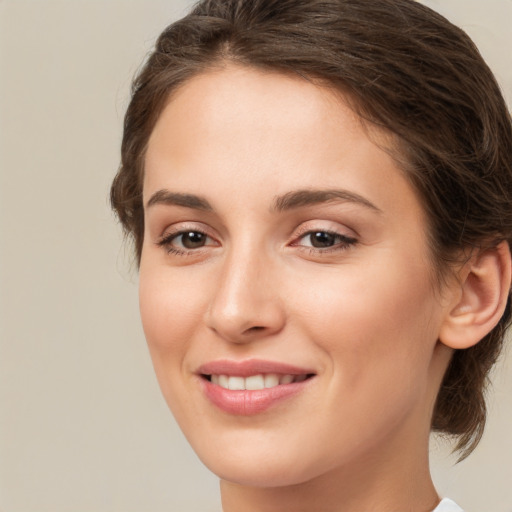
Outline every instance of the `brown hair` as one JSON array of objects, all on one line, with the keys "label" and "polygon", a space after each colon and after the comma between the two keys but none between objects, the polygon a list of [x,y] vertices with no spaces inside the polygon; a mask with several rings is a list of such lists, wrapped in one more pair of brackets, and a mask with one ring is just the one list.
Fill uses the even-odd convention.
[{"label": "brown hair", "polygon": [[[412,0],[203,0],[185,17],[169,26],[159,37],[154,50],[134,81],[131,101],[125,118],[121,165],[111,188],[111,202],[127,234],[134,238],[136,257],[140,261],[144,231],[142,192],[145,151],[152,129],[172,93],[193,76],[226,62],[296,74],[306,79],[329,84],[349,97],[361,116],[391,133],[397,138],[406,173],[419,195],[429,219],[432,251],[437,269],[447,269],[454,256],[467,249],[512,240],[512,129],[510,115],[493,75],[468,36],[437,13]],[[511,320],[510,296],[505,312],[496,328],[472,348],[455,352],[439,392],[432,420],[432,429],[459,437],[457,447],[463,459],[473,450],[482,435],[486,417],[484,394],[489,372],[501,352],[505,331]]]}]

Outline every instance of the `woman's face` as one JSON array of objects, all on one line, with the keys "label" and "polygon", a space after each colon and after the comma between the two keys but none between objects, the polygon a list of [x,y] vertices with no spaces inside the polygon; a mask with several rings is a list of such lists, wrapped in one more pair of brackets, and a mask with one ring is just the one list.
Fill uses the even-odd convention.
[{"label": "woman's face", "polygon": [[143,325],[161,389],[182,430],[204,463],[222,478],[244,484],[277,486],[303,482],[331,472],[346,469],[368,457],[385,457],[386,450],[411,452],[428,437],[430,412],[447,359],[436,339],[446,308],[434,288],[423,211],[411,187],[384,148],[385,137],[364,128],[354,113],[331,91],[298,78],[233,66],[197,76],[177,92],[164,110],[148,143],[144,184],[145,233],[140,270],[140,302]]}]

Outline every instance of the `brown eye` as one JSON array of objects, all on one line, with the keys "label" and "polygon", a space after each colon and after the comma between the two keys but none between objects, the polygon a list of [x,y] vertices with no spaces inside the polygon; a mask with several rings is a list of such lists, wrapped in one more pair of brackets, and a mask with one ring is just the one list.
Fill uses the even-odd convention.
[{"label": "brown eye", "polygon": [[338,236],[332,233],[327,232],[323,231],[315,232],[309,234],[310,243],[312,247],[319,248],[323,248],[330,247],[336,244]]},{"label": "brown eye", "polygon": [[319,250],[320,252],[324,249],[340,250],[345,249],[357,243],[357,239],[335,232],[317,230],[319,231],[311,231],[304,233],[294,245],[310,248],[312,250]]},{"label": "brown eye", "polygon": [[182,231],[164,236],[158,243],[159,246],[166,248],[167,251],[171,253],[181,253],[201,248],[207,245],[214,245],[213,239],[201,231],[194,231],[190,230],[188,231]]},{"label": "brown eye", "polygon": [[194,249],[202,247],[205,245],[208,238],[206,234],[196,231],[190,231],[179,234],[174,241],[179,245],[187,249]]}]

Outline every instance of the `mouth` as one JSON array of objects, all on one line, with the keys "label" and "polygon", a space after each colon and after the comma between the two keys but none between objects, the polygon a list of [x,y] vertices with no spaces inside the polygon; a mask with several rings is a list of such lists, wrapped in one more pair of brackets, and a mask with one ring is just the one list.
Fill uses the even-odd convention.
[{"label": "mouth", "polygon": [[201,374],[202,378],[226,390],[239,391],[247,390],[254,391],[274,388],[280,386],[302,382],[313,377],[313,373],[305,374],[282,374],[272,373],[262,374],[263,373],[246,376],[241,376],[222,374]]},{"label": "mouth", "polygon": [[289,400],[306,392],[317,373],[311,370],[277,362],[258,360],[234,361],[220,360],[208,363],[200,367],[197,373],[205,397],[217,408],[228,414],[238,416],[248,416],[262,413],[273,408],[285,400]]}]

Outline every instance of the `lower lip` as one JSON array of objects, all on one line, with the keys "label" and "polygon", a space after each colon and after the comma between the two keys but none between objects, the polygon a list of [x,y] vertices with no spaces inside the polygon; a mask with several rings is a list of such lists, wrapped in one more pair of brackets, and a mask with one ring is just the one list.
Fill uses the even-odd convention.
[{"label": "lower lip", "polygon": [[285,384],[259,390],[232,390],[226,389],[207,380],[202,378],[203,390],[206,396],[212,403],[225,412],[233,415],[248,416],[261,413],[304,390],[312,379],[310,378],[298,383]]}]

